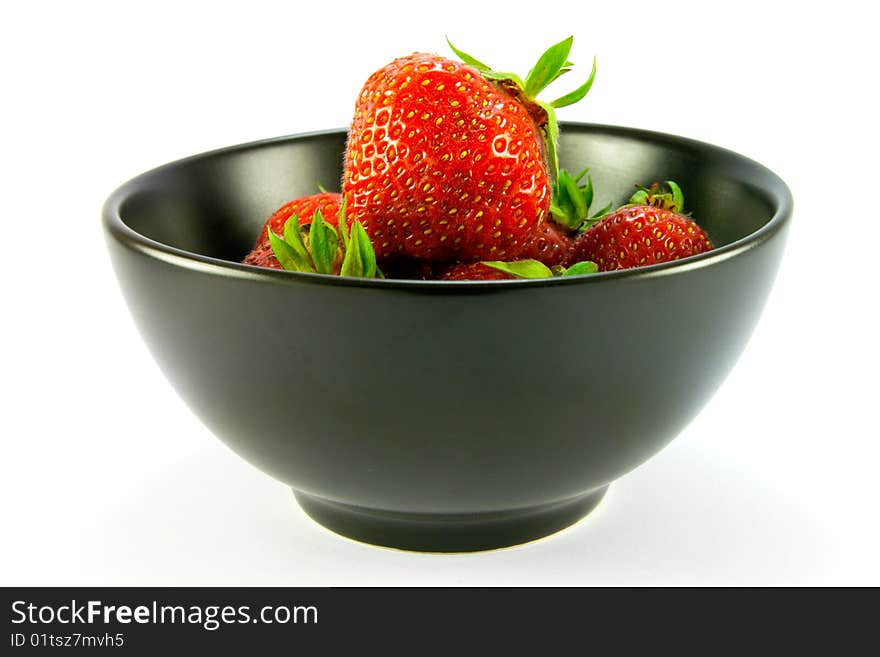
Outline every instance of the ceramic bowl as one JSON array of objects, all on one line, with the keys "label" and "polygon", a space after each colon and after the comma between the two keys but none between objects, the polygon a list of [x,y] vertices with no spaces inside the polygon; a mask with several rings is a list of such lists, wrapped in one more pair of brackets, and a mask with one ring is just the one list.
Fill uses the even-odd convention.
[{"label": "ceramic bowl", "polygon": [[129,181],[111,195],[103,209],[103,223],[117,278],[141,333],[169,381],[206,426],[244,459],[292,488],[305,513],[339,534],[370,543],[424,551],[478,550],[526,542],[571,525],[595,507],[611,483],[668,445],[712,396],[746,345],[774,281],[792,209],[791,193],[779,177],[758,163],[722,148],[674,136],[626,128],[584,124],[563,124],[560,163],[572,171],[590,165],[599,204],[624,202],[637,182],[673,179],[684,188],[687,206],[718,247],[711,252],[671,263],[573,278],[476,282],[365,280],[262,269],[240,264],[270,212],[291,198],[316,192],[316,182],[338,190],[346,132],[341,130],[285,137],[227,148],[168,164]]}]

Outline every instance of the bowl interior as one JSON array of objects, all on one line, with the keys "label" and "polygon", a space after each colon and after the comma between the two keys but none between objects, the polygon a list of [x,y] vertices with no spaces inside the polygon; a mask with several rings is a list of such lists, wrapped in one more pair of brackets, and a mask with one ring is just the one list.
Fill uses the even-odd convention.
[{"label": "bowl interior", "polygon": [[[251,248],[267,216],[288,200],[317,192],[319,184],[331,191],[339,189],[346,132],[340,130],[274,140],[225,149],[168,165],[147,174],[119,208],[120,218],[129,228],[150,239],[178,249],[218,259],[240,262]],[[766,168],[724,149],[677,137],[632,129],[582,124],[562,124],[560,164],[574,173],[589,165],[596,189],[594,209],[611,202],[616,206],[625,202],[635,185],[671,179],[683,186],[687,209],[718,246],[729,245],[755,232],[774,218],[784,194],[769,190]]]}]

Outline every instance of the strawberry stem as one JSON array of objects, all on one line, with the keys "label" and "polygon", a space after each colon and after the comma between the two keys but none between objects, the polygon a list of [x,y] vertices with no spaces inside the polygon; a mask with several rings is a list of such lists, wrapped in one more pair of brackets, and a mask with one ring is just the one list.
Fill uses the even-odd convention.
[{"label": "strawberry stem", "polygon": [[320,210],[315,211],[309,228],[308,239],[304,240],[299,216],[295,214],[286,221],[282,238],[269,229],[267,233],[272,250],[284,270],[310,273],[333,274],[366,278],[385,278],[378,266],[372,242],[360,222],[356,221],[349,227],[346,217],[346,204],[344,199],[338,217],[338,230],[325,220]]},{"label": "strawberry stem", "polygon": [[637,186],[637,190],[631,197],[629,201],[629,205],[650,205],[658,208],[672,211],[679,214],[683,213],[684,205],[684,195],[679,185],[673,181],[669,180],[665,182],[665,187],[658,182],[654,182],[649,187]]},{"label": "strawberry stem", "polygon": [[[551,214],[555,222],[572,231],[583,230],[597,221],[611,209],[611,204],[590,216],[590,209],[594,199],[594,189],[588,167],[574,176],[564,169],[560,169],[556,180],[553,186],[553,199],[550,209]],[[586,182],[581,184],[581,180],[586,176]]]}]

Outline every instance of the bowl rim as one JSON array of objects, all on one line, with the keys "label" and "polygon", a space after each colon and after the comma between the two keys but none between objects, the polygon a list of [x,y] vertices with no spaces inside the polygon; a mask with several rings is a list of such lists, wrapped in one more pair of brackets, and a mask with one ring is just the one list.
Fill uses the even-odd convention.
[{"label": "bowl rim", "polygon": [[204,159],[255,150],[284,143],[347,133],[347,128],[334,128],[273,137],[210,150],[170,162],[140,174],[122,184],[109,195],[102,208],[102,222],[107,233],[122,244],[142,254],[172,265],[205,273],[279,284],[339,285],[352,287],[405,288],[451,292],[456,290],[482,288],[524,288],[579,284],[597,284],[603,281],[622,279],[648,279],[673,275],[712,266],[745,253],[768,241],[785,226],[792,216],[793,198],[790,189],[778,175],[763,165],[734,151],[702,141],[667,133],[615,125],[579,122],[560,122],[563,133],[566,127],[633,139],[672,144],[685,148],[714,151],[718,155],[747,166],[767,181],[761,189],[772,195],[778,204],[773,217],[757,230],[735,241],[707,252],[673,261],[633,268],[567,277],[473,281],[416,280],[404,279],[370,279],[288,271],[254,266],[204,255],[165,244],[137,232],[123,221],[120,212],[123,203],[153,177],[179,167]]}]

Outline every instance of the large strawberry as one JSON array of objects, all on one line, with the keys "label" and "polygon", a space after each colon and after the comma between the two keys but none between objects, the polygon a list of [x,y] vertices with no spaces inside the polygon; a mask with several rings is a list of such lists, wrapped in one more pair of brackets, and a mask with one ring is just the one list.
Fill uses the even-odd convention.
[{"label": "large strawberry", "polygon": [[692,219],[682,214],[684,199],[679,185],[667,180],[668,190],[663,190],[657,182],[649,188],[641,188],[631,197],[630,202],[591,225],[578,237],[572,252],[572,257],[577,260],[591,260],[598,264],[600,271],[623,269],[671,261],[705,252],[714,248],[708,236]]},{"label": "large strawberry", "polygon": [[323,192],[295,199],[283,205],[274,212],[265,223],[253,249],[244,259],[245,264],[279,269],[283,268],[276,257],[271,247],[267,233],[270,229],[277,234],[281,234],[288,219],[295,215],[298,216],[301,225],[310,225],[316,212],[320,210],[324,219],[332,224],[336,225],[342,199],[339,193]]},{"label": "large strawberry", "polygon": [[474,261],[486,258],[503,259],[519,252],[534,237],[551,207],[551,181],[557,169],[556,144],[558,132],[554,109],[577,102],[590,90],[596,69],[584,85],[550,103],[535,100],[537,94],[571,67],[568,57],[573,41],[570,37],[548,49],[525,79],[496,71],[450,45],[464,63],[420,52],[393,61],[370,76],[358,97],[345,154],[343,188],[352,219],[361,222],[371,238],[380,261],[395,254],[428,261]]}]

